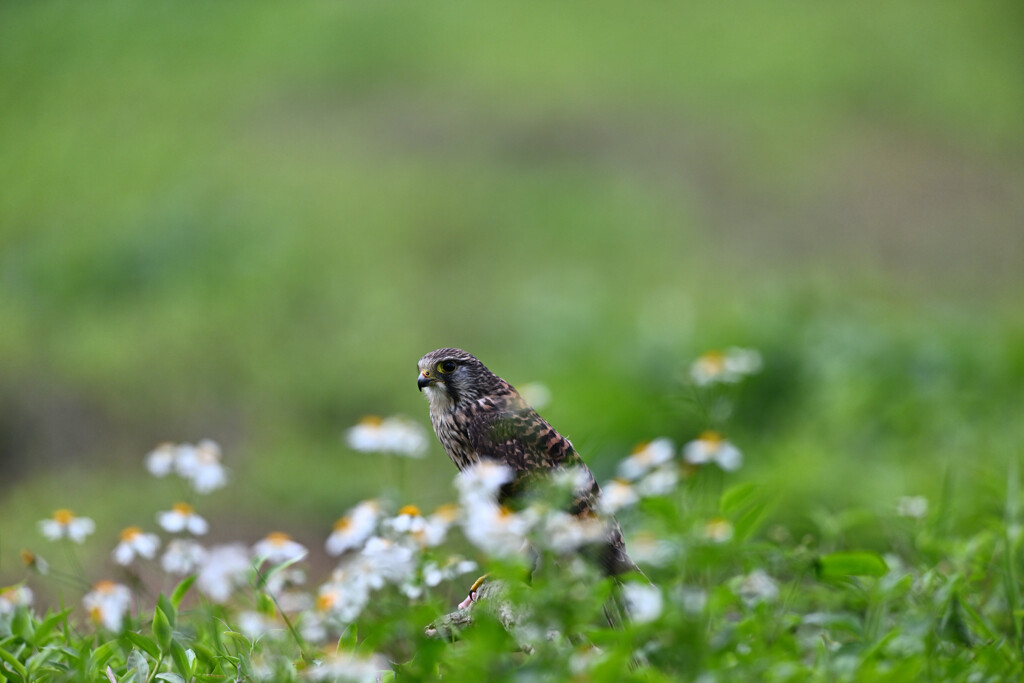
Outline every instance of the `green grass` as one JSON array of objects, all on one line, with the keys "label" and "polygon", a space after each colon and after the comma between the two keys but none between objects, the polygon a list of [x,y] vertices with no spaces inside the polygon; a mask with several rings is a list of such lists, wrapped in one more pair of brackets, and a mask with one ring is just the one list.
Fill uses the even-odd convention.
[{"label": "green grass", "polygon": [[[860,605],[858,677],[872,678],[885,625],[922,634],[905,621],[965,618],[975,632],[1014,633],[991,609],[1009,570],[999,545],[1008,485],[1024,444],[1024,319],[1021,314],[1024,196],[1020,9],[1005,0],[828,7],[805,1],[699,7],[529,3],[512,8],[466,5],[107,2],[7,2],[0,11],[0,586],[23,579],[19,549],[39,546],[36,522],[67,506],[98,521],[97,539],[81,552],[86,582],[110,573],[108,551],[125,525],[153,526],[152,512],[174,502],[176,490],[145,477],[139,459],[158,442],[214,438],[223,444],[233,486],[207,503],[216,539],[250,542],[278,528],[315,547],[345,508],[382,491],[427,509],[451,499],[451,466],[438,447],[399,470],[343,446],[340,434],[364,414],[405,414],[426,423],[426,406],[412,385],[415,359],[440,345],[466,347],[513,384],[542,380],[554,395],[543,415],[572,440],[602,481],[636,442],[664,434],[683,444],[709,425],[683,381],[690,361],[708,349],[739,345],[761,350],[765,370],[742,387],[727,432],[747,456],[733,483],[753,482],[772,494],[763,525],[748,543],[768,544],[799,616]],[[814,551],[897,552],[916,572],[945,572],[977,617],[948,601],[952,584],[909,592],[880,608],[881,580],[854,590],[820,586],[791,568],[806,537]],[[673,622],[707,670],[723,670],[737,640]],[[958,677],[951,662],[968,658],[937,629],[894,679],[944,652],[932,678]],[[917,530],[889,528],[897,499],[924,494],[933,510]],[[813,659],[796,644],[777,658],[824,678],[843,677],[830,650]],[[753,568],[739,542],[710,564],[703,586]],[[997,567],[987,583],[966,578],[968,558]],[[33,579],[41,610],[59,605],[58,591]],[[727,595],[709,607],[709,623],[737,608]],[[182,636],[186,645],[204,639],[205,612]],[[101,663],[82,661],[73,671],[93,676]],[[61,640],[107,637],[80,629]],[[398,610],[380,621],[385,632],[401,618]],[[751,629],[768,628],[770,618],[754,614]],[[683,567],[665,580],[694,581]],[[698,674],[676,662],[669,675]]]}]

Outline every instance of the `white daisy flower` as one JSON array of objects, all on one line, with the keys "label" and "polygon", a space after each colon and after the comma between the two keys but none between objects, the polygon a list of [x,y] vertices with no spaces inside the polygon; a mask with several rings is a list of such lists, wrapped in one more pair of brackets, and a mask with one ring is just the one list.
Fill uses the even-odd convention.
[{"label": "white daisy flower", "polygon": [[248,610],[237,613],[234,623],[238,626],[238,631],[253,641],[266,637],[271,637],[284,634],[284,625],[275,619],[260,612]]},{"label": "white daisy flower", "polygon": [[369,602],[370,596],[370,585],[353,567],[347,566],[335,571],[332,575],[331,580],[321,586],[319,590],[316,602],[316,608],[318,612],[326,615],[328,619],[344,624],[349,624],[356,620]]},{"label": "white daisy flower", "polygon": [[565,552],[575,550],[581,546],[604,541],[607,537],[607,530],[605,524],[595,516],[580,517],[561,510],[553,510],[546,515],[543,520],[543,530],[540,536],[546,547],[557,552]]},{"label": "white daisy flower", "polygon": [[131,593],[126,586],[109,581],[100,581],[95,584],[92,590],[83,597],[83,604],[94,622],[101,624],[110,631],[120,631],[124,617],[130,607]]},{"label": "white daisy flower", "polygon": [[359,653],[344,651],[338,651],[315,661],[312,665],[302,671],[302,679],[312,681],[344,681],[348,683],[375,683],[381,679],[384,674],[393,672],[391,668],[382,656],[374,654],[369,656]]},{"label": "white daisy flower", "polygon": [[198,443],[192,451],[193,460],[186,478],[190,480],[194,489],[201,494],[209,493],[226,485],[227,481],[227,473],[221,462],[221,449],[217,443],[207,438]]},{"label": "white daisy flower", "polygon": [[327,540],[325,546],[328,553],[332,555],[339,555],[349,550],[360,547],[373,533],[381,516],[380,504],[373,500],[361,502],[335,523],[333,531]]},{"label": "white daisy flower", "polygon": [[425,454],[428,442],[426,431],[420,424],[402,416],[396,416],[382,419],[376,416],[366,416],[355,426],[346,431],[346,443],[354,450],[365,452],[391,453],[413,457],[421,457]]},{"label": "white daisy flower", "polygon": [[619,477],[631,481],[638,479],[652,469],[671,461],[675,454],[675,447],[672,441],[664,436],[649,442],[639,444],[633,451],[631,455],[620,462],[618,468]]},{"label": "white daisy flower", "polygon": [[22,584],[0,589],[0,616],[12,613],[19,607],[27,607],[31,605],[34,597],[30,588]]},{"label": "white daisy flower", "polygon": [[70,509],[59,509],[54,511],[51,518],[39,522],[39,528],[42,534],[49,540],[58,540],[66,538],[80,544],[84,542],[86,537],[95,531],[95,523],[91,518],[75,516]]},{"label": "white daisy flower", "polygon": [[897,501],[896,510],[896,514],[900,516],[916,519],[922,519],[928,514],[928,500],[923,496],[904,496]]},{"label": "white daisy flower", "polygon": [[167,442],[163,442],[147,454],[145,461],[147,470],[153,475],[157,477],[164,477],[174,470],[176,453],[176,447],[173,443]]},{"label": "white daisy flower", "polygon": [[736,593],[749,608],[761,603],[769,603],[777,600],[779,593],[778,583],[763,570],[758,569],[738,579],[735,589]]},{"label": "white daisy flower", "polygon": [[121,531],[119,542],[112,553],[114,561],[123,566],[129,566],[137,555],[147,559],[153,559],[160,545],[160,538],[154,533],[144,533],[138,526],[130,526]]},{"label": "white daisy flower", "polygon": [[290,536],[282,532],[272,532],[253,546],[253,555],[258,558],[262,558],[271,565],[300,560],[308,554],[307,548],[296,541],[292,540]]},{"label": "white daisy flower", "polygon": [[416,568],[416,551],[408,545],[377,536],[369,539],[361,553],[362,557],[366,560],[367,579],[371,587],[378,589],[385,583],[401,584],[413,576]]},{"label": "white daisy flower", "polygon": [[631,483],[622,479],[615,479],[603,484],[598,504],[601,511],[608,514],[613,514],[622,509],[636,504],[640,499],[639,494]]},{"label": "white daisy flower", "polygon": [[180,575],[192,574],[206,558],[206,550],[196,542],[190,539],[174,539],[169,542],[161,559],[161,565],[166,573]]},{"label": "white daisy flower", "polygon": [[213,546],[206,552],[198,573],[196,584],[200,591],[216,603],[222,603],[227,601],[236,587],[245,584],[250,566],[250,558],[247,549],[239,544]]},{"label": "white daisy flower", "polygon": [[722,435],[714,431],[705,431],[696,439],[686,444],[683,449],[683,459],[690,464],[699,465],[713,462],[725,471],[735,471],[742,465],[742,453],[730,442],[724,439]]},{"label": "white daisy flower", "polygon": [[484,459],[459,472],[455,479],[455,484],[460,496],[460,501],[465,505],[470,505],[476,502],[496,500],[498,492],[503,485],[512,482],[514,478],[514,471],[506,465],[497,461],[489,459]]},{"label": "white daisy flower", "polygon": [[525,539],[535,520],[529,509],[521,513],[513,512],[508,508],[489,501],[481,501],[474,504],[468,509],[462,522],[463,531],[467,539],[478,548],[488,554],[506,557],[519,554],[523,547]]},{"label": "white daisy flower", "polygon": [[422,532],[426,525],[426,521],[422,515],[418,507],[414,505],[406,505],[401,508],[396,517],[388,520],[384,523],[385,526],[400,534],[410,534]]},{"label": "white daisy flower", "polygon": [[642,531],[630,536],[627,542],[630,556],[639,563],[657,566],[663,566],[670,562],[676,553],[676,547],[672,542],[659,538],[651,532]]},{"label": "white daisy flower", "polygon": [[469,560],[461,559],[457,558],[450,558],[444,565],[440,565],[433,561],[430,561],[425,564],[422,571],[423,582],[426,586],[433,587],[439,585],[442,581],[451,579],[470,572],[476,571],[478,567],[477,563]]},{"label": "white daisy flower", "polygon": [[732,539],[734,535],[734,527],[727,519],[720,517],[710,519],[705,525],[704,530],[704,536],[711,541],[718,543],[725,543]]},{"label": "white daisy flower", "polygon": [[623,593],[631,620],[635,623],[646,623],[656,620],[661,614],[663,610],[663,597],[659,588],[650,584],[635,582],[629,582],[622,586]]},{"label": "white daisy flower", "polygon": [[690,367],[690,375],[695,384],[704,386],[719,382],[724,383],[734,383],[749,375],[759,372],[762,365],[761,355],[755,350],[744,349],[734,347],[721,351],[710,351],[700,356]]},{"label": "white daisy flower", "polygon": [[208,530],[208,524],[205,519],[198,515],[192,506],[183,502],[178,502],[173,505],[171,510],[159,512],[157,516],[158,524],[168,532],[175,533],[186,531],[194,535],[204,535]]},{"label": "white daisy flower", "polygon": [[635,484],[636,492],[643,497],[663,496],[671,492],[677,485],[679,478],[678,470],[674,462],[651,470]]}]

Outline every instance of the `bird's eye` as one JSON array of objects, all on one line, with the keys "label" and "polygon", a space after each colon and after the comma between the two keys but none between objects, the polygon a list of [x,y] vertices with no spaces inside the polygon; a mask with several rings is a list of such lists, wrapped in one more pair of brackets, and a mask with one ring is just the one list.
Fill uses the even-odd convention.
[{"label": "bird's eye", "polygon": [[438,364],[437,369],[439,373],[448,373],[452,372],[456,369],[457,365],[455,361],[450,360],[446,360]]}]

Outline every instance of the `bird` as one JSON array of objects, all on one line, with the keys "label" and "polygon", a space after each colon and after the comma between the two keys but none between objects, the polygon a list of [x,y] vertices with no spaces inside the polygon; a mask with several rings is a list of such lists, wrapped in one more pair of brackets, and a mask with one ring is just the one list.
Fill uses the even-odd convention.
[{"label": "bird", "polygon": [[[428,398],[430,419],[437,438],[458,470],[462,471],[485,459],[494,460],[509,467],[515,475],[499,492],[499,503],[506,504],[523,495],[536,480],[570,468],[577,468],[582,475],[567,511],[580,518],[597,516],[600,487],[572,444],[534,410],[512,385],[494,373],[469,352],[455,348],[442,348],[425,354],[418,362],[418,388]],[[618,577],[633,572],[644,575],[627,553],[621,530],[614,517],[607,519],[607,533],[594,554],[594,559],[607,576]],[[473,591],[480,585],[479,580],[460,607],[474,601]]]}]

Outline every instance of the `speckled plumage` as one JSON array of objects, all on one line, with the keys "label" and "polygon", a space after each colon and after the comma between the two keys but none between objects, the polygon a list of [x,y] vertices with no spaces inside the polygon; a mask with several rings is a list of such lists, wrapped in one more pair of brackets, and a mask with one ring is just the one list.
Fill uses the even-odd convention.
[{"label": "speckled plumage", "polygon": [[[562,436],[530,406],[510,384],[490,371],[486,366],[468,352],[453,348],[442,348],[424,355],[417,364],[420,374],[418,385],[427,395],[430,405],[430,418],[437,437],[451,459],[460,471],[484,458],[490,458],[505,464],[515,472],[515,480],[502,489],[500,496],[501,503],[514,498],[535,478],[563,468],[578,468],[585,473],[583,486],[577,490],[569,509],[572,514],[584,516],[595,515],[600,489],[589,470],[568,439]],[[610,575],[639,570],[627,554],[618,524],[611,518],[607,542],[598,552],[597,560]]]}]

